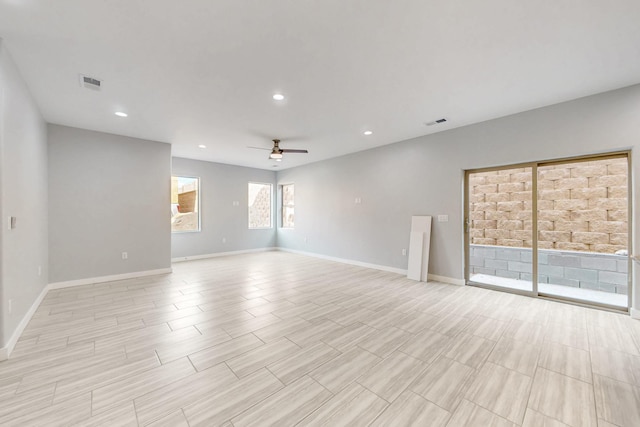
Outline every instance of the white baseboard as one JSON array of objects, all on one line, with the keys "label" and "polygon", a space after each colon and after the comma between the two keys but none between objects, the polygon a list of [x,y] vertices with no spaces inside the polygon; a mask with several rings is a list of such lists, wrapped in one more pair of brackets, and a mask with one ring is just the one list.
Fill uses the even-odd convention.
[{"label": "white baseboard", "polygon": [[630,314],[631,318],[640,320],[640,309],[630,308]]},{"label": "white baseboard", "polygon": [[[299,254],[332,261],[358,266],[396,273],[407,276],[407,270],[386,266],[352,260],[330,256],[314,253],[279,247],[277,250],[287,252]],[[429,274],[427,279],[430,281],[436,281],[444,283],[465,286],[465,279],[457,279],[439,275]]]},{"label": "white baseboard", "polygon": [[48,286],[48,290],[59,289],[78,286],[122,280],[157,275],[172,273],[172,268],[165,268],[161,269],[143,271],[128,273],[114,275],[104,276],[67,281],[50,283]]},{"label": "white baseboard", "polygon": [[405,275],[407,274],[407,269],[400,269],[392,267],[369,263],[329,256],[315,253],[296,250],[281,247],[276,250],[287,252],[299,254],[336,262],[368,268],[384,271]]},{"label": "white baseboard", "polygon": [[97,277],[61,282],[57,282],[51,283],[45,286],[28,311],[25,315],[20,323],[5,346],[0,349],[0,361],[7,360],[10,356],[19,338],[46,295],[50,290],[66,288],[91,284],[102,283],[141,277],[172,273],[172,268],[159,269],[114,275]]},{"label": "white baseboard", "polygon": [[172,263],[179,262],[197,260],[204,259],[236,255],[277,250],[277,247],[265,247],[267,248],[262,248],[243,250],[224,252],[215,253],[200,255],[181,257],[172,258]]},{"label": "white baseboard", "polygon": [[10,356],[16,345],[18,340],[29,322],[42,302],[48,291],[48,286],[45,286],[40,293],[17,327],[7,343],[5,347],[0,348],[0,361],[7,360]]},{"label": "white baseboard", "polygon": [[458,279],[445,276],[436,275],[432,274],[428,274],[428,277],[429,281],[435,281],[450,284],[456,285],[463,286],[466,284],[464,279]]}]

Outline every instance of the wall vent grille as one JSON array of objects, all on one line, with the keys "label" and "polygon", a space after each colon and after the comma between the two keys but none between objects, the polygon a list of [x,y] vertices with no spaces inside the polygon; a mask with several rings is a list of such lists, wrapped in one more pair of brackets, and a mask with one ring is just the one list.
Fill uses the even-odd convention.
[{"label": "wall vent grille", "polygon": [[80,83],[81,87],[92,90],[96,91],[100,91],[102,85],[102,81],[99,79],[92,77],[80,74]]},{"label": "wall vent grille", "polygon": [[441,118],[430,122],[426,122],[425,125],[428,126],[432,126],[438,124],[444,123],[448,121],[447,120],[446,118]]}]

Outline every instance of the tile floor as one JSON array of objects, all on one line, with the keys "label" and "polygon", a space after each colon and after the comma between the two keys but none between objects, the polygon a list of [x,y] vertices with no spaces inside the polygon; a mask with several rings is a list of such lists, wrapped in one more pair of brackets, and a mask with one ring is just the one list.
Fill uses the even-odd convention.
[{"label": "tile floor", "polygon": [[436,283],[416,283],[398,275],[281,252],[270,252],[174,264],[173,274],[50,291],[25,331],[9,361],[0,362],[0,426],[242,426],[291,425],[364,426],[640,426],[640,322],[623,315],[481,289]]}]

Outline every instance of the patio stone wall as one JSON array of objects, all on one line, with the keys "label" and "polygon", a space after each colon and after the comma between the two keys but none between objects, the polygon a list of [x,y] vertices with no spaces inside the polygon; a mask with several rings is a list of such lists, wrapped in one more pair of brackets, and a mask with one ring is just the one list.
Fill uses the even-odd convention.
[{"label": "patio stone wall", "polygon": [[[615,158],[559,165],[541,166],[538,170],[538,248],[605,253],[612,253],[627,248],[628,232],[627,158]],[[473,244],[531,248],[532,243],[532,183],[531,168],[522,168],[476,173],[470,176],[470,237]]]},{"label": "patio stone wall", "polygon": [[[628,257],[619,255],[541,249],[538,256],[539,268],[538,266],[539,283],[546,283],[597,290],[611,293],[628,294]],[[485,274],[500,277],[530,281],[532,280],[532,250],[528,248],[517,248],[488,245],[470,245],[470,266],[472,274]]]}]

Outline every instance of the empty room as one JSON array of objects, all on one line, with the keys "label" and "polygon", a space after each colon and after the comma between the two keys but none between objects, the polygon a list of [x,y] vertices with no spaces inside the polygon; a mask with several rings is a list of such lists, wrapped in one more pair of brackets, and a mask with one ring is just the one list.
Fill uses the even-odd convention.
[{"label": "empty room", "polygon": [[438,2],[427,0],[387,1],[231,0],[0,0],[0,426],[430,426],[619,427],[640,425],[640,257],[638,192],[640,169],[640,4],[637,0]]}]

